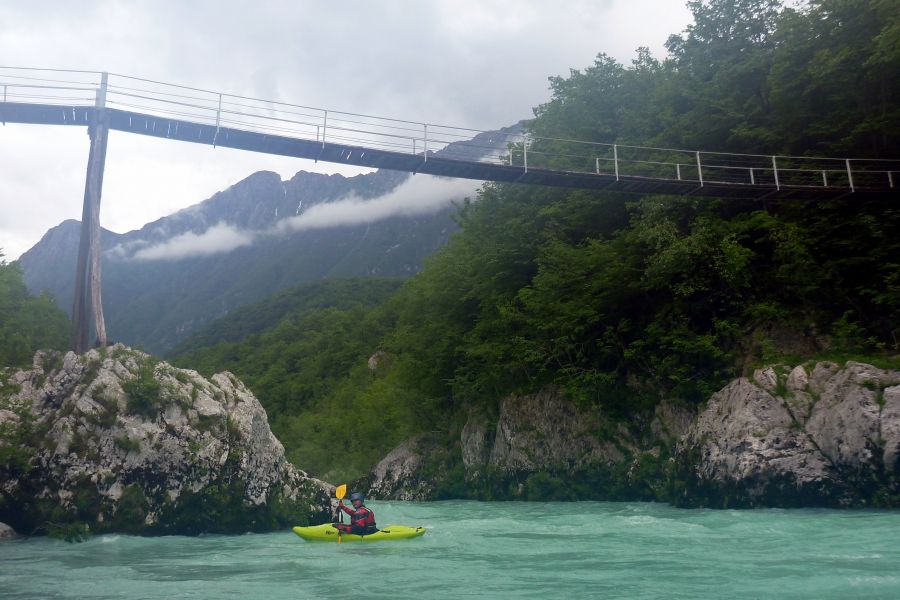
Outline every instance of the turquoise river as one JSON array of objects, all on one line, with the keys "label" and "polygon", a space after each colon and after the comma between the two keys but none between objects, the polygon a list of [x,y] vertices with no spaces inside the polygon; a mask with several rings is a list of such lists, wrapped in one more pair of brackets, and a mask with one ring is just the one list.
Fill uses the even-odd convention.
[{"label": "turquoise river", "polygon": [[450,501],[429,503],[372,502],[379,524],[423,525],[429,529],[424,538],[380,543],[310,543],[287,531],[266,534],[150,537],[103,535],[75,545],[42,537],[0,542],[0,598],[111,598],[133,600],[155,598],[242,598],[267,600],[309,598],[435,598],[812,599],[900,599],[900,512],[846,510],[685,510],[651,503],[518,503]]}]

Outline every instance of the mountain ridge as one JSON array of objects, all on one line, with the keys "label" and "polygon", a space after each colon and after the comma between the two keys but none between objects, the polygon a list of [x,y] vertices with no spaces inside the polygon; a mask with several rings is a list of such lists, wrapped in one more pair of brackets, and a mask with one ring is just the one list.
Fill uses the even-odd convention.
[{"label": "mountain ridge", "polygon": [[[122,234],[103,229],[101,236],[104,310],[109,337],[154,352],[163,352],[216,317],[294,285],[330,277],[407,277],[419,271],[425,257],[445,243],[456,229],[451,202],[473,193],[478,182],[458,183],[396,171],[381,170],[349,177],[300,171],[286,181],[272,171],[257,171],[203,201]],[[49,292],[66,311],[70,312],[81,223],[70,219],[50,230],[18,260],[31,293]],[[505,146],[509,134],[521,130],[521,123],[499,131],[481,133],[470,143],[454,143],[439,152],[472,158]],[[364,202],[403,193],[392,201],[404,210],[362,216]],[[326,215],[341,211],[345,221],[307,223],[295,220],[303,215]]]}]

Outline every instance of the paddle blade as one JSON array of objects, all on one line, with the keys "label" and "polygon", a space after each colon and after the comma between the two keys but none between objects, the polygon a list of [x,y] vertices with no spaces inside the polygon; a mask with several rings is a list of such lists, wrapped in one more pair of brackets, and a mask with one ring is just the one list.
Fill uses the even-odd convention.
[{"label": "paddle blade", "polygon": [[336,498],[340,500],[344,498],[346,493],[346,484],[342,484],[338,486],[337,485],[335,492],[335,494]]}]

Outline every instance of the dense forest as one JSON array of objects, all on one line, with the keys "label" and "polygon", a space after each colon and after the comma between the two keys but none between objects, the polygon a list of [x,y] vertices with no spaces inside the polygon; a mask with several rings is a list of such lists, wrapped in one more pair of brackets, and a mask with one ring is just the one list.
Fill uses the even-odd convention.
[{"label": "dense forest", "polygon": [[[581,402],[597,404],[625,420],[666,398],[698,404],[730,378],[768,361],[857,356],[894,365],[900,345],[900,209],[895,197],[882,201],[746,201],[627,195],[489,183],[458,211],[461,232],[427,262],[426,268],[381,302],[329,308],[301,307],[248,337],[188,346],[173,354],[177,363],[209,372],[228,368],[246,381],[267,407],[274,429],[295,462],[321,476],[338,479],[361,476],[396,443],[415,432],[458,430],[465,409],[476,404],[490,410],[505,396],[556,385]],[[767,154],[891,158],[900,157],[900,3],[896,0],[814,0],[790,8],[775,0],[708,0],[689,2],[695,22],[667,40],[668,56],[660,61],[642,48],[627,67],[601,53],[590,67],[550,79],[551,100],[536,108],[527,129],[536,137]],[[535,153],[560,142],[536,139]],[[239,327],[228,318],[217,327]]]},{"label": "dense forest", "polygon": [[70,329],[69,321],[65,313],[46,294],[36,298],[29,295],[18,265],[6,263],[0,251],[0,367],[29,366],[37,349],[65,349],[69,343]]}]

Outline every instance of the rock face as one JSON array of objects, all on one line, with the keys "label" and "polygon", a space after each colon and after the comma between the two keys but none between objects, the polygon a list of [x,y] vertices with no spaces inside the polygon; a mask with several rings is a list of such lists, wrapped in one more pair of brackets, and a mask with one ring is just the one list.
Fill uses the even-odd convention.
[{"label": "rock face", "polygon": [[676,402],[661,402],[651,413],[632,417],[628,422],[612,420],[597,409],[579,407],[554,388],[530,395],[509,397],[500,402],[493,416],[483,409],[470,409],[464,427],[444,440],[422,435],[396,447],[368,476],[371,493],[380,498],[429,499],[445,497],[647,499],[670,502],[683,506],[737,507],[766,506],[900,506],[900,371],[882,370],[866,364],[821,362],[797,367],[778,366],[757,370],[752,377],[736,379],[712,396],[699,413]]},{"label": "rock face", "polygon": [[[500,403],[498,415],[492,416],[479,409],[471,409],[458,437],[447,442],[427,436],[418,436],[399,445],[373,469],[368,478],[370,494],[379,498],[412,499],[432,499],[460,493],[460,487],[445,479],[460,476],[466,481],[462,488],[483,490],[477,497],[495,497],[487,488],[502,488],[507,491],[498,497],[545,497],[549,491],[528,483],[542,481],[548,486],[571,489],[579,484],[593,486],[595,480],[617,477],[628,487],[632,475],[629,471],[646,459],[657,460],[661,448],[641,444],[623,423],[616,423],[597,409],[582,410],[555,388],[547,388],[535,394],[509,396]],[[658,428],[662,440],[664,431],[680,432],[691,417],[690,412],[670,404],[662,404],[649,426]],[[610,496],[624,495],[625,489],[610,490]],[[563,486],[559,477],[567,477],[567,483]]]},{"label": "rock face", "polygon": [[[610,429],[610,424],[598,410],[580,410],[555,389],[547,389],[532,395],[507,397],[502,402],[486,464],[476,451],[480,444],[477,435],[463,436],[463,458],[471,457],[466,466],[469,470],[486,467],[510,472],[519,471],[531,472],[541,470],[563,471],[578,470],[592,464],[601,463],[611,464],[623,461],[623,453],[609,439],[602,439],[596,432]],[[627,430],[619,430],[616,437],[632,446]],[[467,429],[474,433],[475,426]]]},{"label": "rock face", "polygon": [[230,373],[215,374],[209,381],[193,371],[178,369],[120,345],[80,355],[38,352],[32,369],[8,375],[0,388],[0,518],[22,533],[49,532],[76,524],[94,531],[123,531],[139,533],[186,533],[262,530],[329,519],[331,486],[302,473],[285,460],[283,447],[269,429],[265,411],[249,390]]},{"label": "rock face", "polygon": [[677,447],[678,477],[685,483],[680,503],[719,506],[827,506],[890,505],[900,492],[900,373],[850,361],[843,367],[825,362],[807,367],[761,369],[750,378],[739,378],[714,395]]},{"label": "rock face", "polygon": [[376,465],[369,476],[367,496],[374,499],[425,500],[432,498],[436,483],[436,478],[425,475],[421,470],[426,463],[426,457],[436,449],[427,436],[420,435],[407,440],[396,447]]}]

